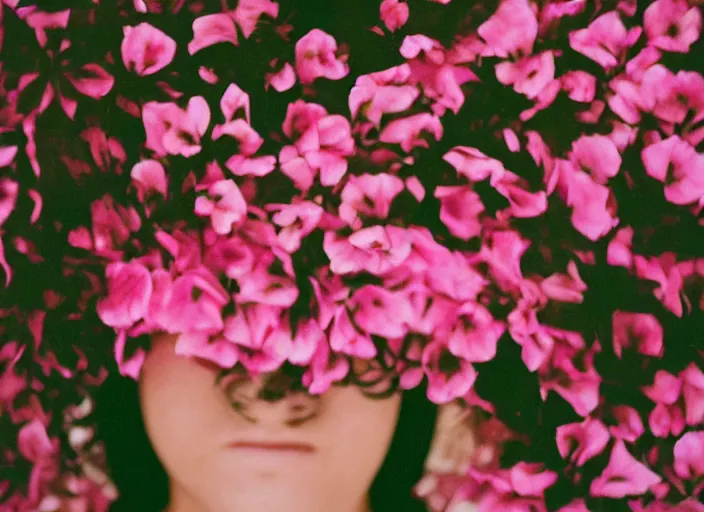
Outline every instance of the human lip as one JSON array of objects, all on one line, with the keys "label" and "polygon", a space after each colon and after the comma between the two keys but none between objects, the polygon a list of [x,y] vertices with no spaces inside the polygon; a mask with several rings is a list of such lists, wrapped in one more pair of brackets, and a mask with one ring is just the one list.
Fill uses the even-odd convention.
[{"label": "human lip", "polygon": [[317,450],[314,446],[306,443],[292,442],[278,442],[256,441],[239,441],[228,444],[229,447],[240,450],[246,450],[272,452],[295,453],[313,453]]}]

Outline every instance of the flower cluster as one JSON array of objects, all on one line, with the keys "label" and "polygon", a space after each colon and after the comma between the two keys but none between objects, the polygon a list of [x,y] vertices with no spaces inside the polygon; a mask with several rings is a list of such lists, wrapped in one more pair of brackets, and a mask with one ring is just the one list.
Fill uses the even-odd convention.
[{"label": "flower cluster", "polygon": [[359,359],[372,362],[404,390],[427,382],[428,398],[438,404],[458,401],[485,419],[474,463],[462,477],[419,491],[434,509],[451,511],[473,501],[481,511],[704,510],[704,348],[700,335],[704,305],[704,254],[701,243],[704,201],[704,80],[701,73],[702,9],[698,0],[486,0],[401,0],[330,2],[163,0],[1,0],[0,5],[0,263],[3,287],[0,297],[0,511],[107,510],[111,496],[92,468],[103,463],[85,403],[109,370],[137,379],[153,332],[179,334],[176,352],[254,374],[273,372],[288,364],[301,367],[304,388],[317,395],[350,378]]}]

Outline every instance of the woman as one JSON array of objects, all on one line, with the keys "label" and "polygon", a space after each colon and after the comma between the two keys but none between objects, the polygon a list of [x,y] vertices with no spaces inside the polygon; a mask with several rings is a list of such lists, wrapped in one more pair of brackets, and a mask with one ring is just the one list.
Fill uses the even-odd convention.
[{"label": "woman", "polygon": [[[435,404],[427,400],[425,386],[379,398],[367,397],[358,384],[335,386],[318,398],[294,392],[274,393],[275,379],[237,380],[230,375],[219,379],[219,368],[204,360],[175,354],[176,335],[155,335],[138,383],[115,372],[102,385],[96,401],[97,436],[104,441],[108,468],[121,496],[110,510],[186,512],[206,510],[229,511],[310,511],[371,512],[427,510],[412,494],[412,487],[420,480],[437,416]],[[232,445],[239,442],[278,443],[300,443],[299,450],[272,450]],[[390,382],[384,378],[365,391],[369,396],[389,389]],[[232,382],[244,382],[238,390]]]}]

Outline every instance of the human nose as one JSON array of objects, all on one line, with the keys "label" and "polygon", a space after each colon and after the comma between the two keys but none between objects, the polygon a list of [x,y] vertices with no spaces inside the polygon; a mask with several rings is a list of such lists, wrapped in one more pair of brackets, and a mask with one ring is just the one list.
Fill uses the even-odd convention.
[{"label": "human nose", "polygon": [[224,383],[223,388],[224,394],[233,410],[251,423],[283,425],[294,427],[313,419],[319,412],[319,397],[310,395],[300,390],[293,390],[285,386],[277,380],[277,376],[267,375],[253,379],[238,378]]}]

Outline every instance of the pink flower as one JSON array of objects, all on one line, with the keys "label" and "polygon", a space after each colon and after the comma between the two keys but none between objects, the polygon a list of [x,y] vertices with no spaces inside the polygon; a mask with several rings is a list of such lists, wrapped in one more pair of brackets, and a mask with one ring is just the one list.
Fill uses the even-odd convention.
[{"label": "pink flower", "polygon": [[380,142],[395,144],[400,144],[402,150],[409,154],[415,147],[429,148],[429,142],[421,137],[422,132],[428,132],[431,136],[432,134],[437,142],[442,138],[443,128],[439,118],[428,113],[420,113],[392,121],[387,124],[382,131],[379,137]]},{"label": "pink flower", "polygon": [[271,0],[239,0],[237,6],[232,15],[239,26],[245,38],[248,39],[252,34],[256,28],[260,17],[265,14],[272,18],[277,18],[279,11],[279,4]]},{"label": "pink flower", "polygon": [[686,419],[687,425],[694,426],[700,425],[704,420],[704,372],[694,363],[690,363],[680,374],[682,381],[682,394],[684,399]]},{"label": "pink flower", "polygon": [[446,320],[454,317],[458,306],[456,302],[443,297],[443,295],[436,295],[424,285],[420,284],[410,285],[404,289],[404,293],[413,313],[409,323],[409,328],[414,332],[423,334],[428,336],[442,329],[446,331],[450,325]]},{"label": "pink flower", "polygon": [[19,189],[19,184],[8,177],[4,177],[0,179],[0,226],[2,226],[16,207]]},{"label": "pink flower", "polygon": [[584,71],[578,70],[573,70],[566,73],[560,77],[561,88],[567,92],[570,99],[577,102],[590,103],[595,99],[597,81],[595,76]]},{"label": "pink flower", "polygon": [[661,482],[662,478],[634,458],[628,451],[622,440],[616,440],[612,449],[608,465],[600,476],[594,479],[590,486],[591,496],[598,497],[623,498],[627,496],[634,496],[646,493],[649,488]]},{"label": "pink flower", "polygon": [[418,86],[409,84],[411,77],[411,67],[405,62],[404,64],[381,71],[359,76],[349,94],[348,103],[352,118],[356,118],[361,112],[376,126],[380,125],[382,115],[388,113],[395,113],[402,112],[411,107],[420,94]]},{"label": "pink flower", "polygon": [[614,68],[620,63],[626,50],[636,42],[643,29],[637,26],[628,31],[622,22],[618,11],[610,11],[593,20],[588,28],[576,30],[570,33],[569,38],[572,49],[590,58],[607,70]]},{"label": "pink flower", "polygon": [[485,210],[480,196],[475,192],[471,186],[437,186],[433,195],[441,201],[440,218],[454,236],[466,241],[480,235],[482,228],[480,216]]},{"label": "pink flower", "polygon": [[459,302],[476,301],[479,294],[488,283],[482,273],[471,265],[464,254],[458,251],[451,252],[439,249],[427,255],[428,268],[425,272],[425,280],[430,290]]},{"label": "pink flower", "polygon": [[170,286],[166,286],[160,299],[159,307],[154,306],[153,320],[163,330],[169,333],[182,333],[192,331],[200,331],[209,334],[214,334],[223,329],[222,309],[231,299],[216,277],[205,266],[186,271],[175,279]]},{"label": "pink flower", "polygon": [[281,316],[282,311],[280,307],[254,303],[250,305],[239,304],[235,315],[228,317],[225,323],[224,334],[225,338],[250,350],[240,352],[240,362],[251,372],[255,374],[267,373],[278,369],[289,356],[293,347],[293,342],[287,320]]},{"label": "pink flower", "polygon": [[544,213],[547,209],[547,196],[544,191],[530,192],[528,181],[516,174],[509,171],[504,171],[496,180],[492,180],[492,184],[496,190],[508,200],[510,205],[504,210],[497,212],[497,218],[501,218],[504,216],[511,216],[519,218],[529,218],[536,217]]},{"label": "pink flower", "polygon": [[90,152],[94,162],[103,171],[113,171],[122,175],[122,166],[125,162],[127,158],[124,148],[120,142],[114,137],[107,135],[105,131],[97,127],[91,127],[81,131],[80,137],[90,145]]},{"label": "pink flower", "polygon": [[336,352],[364,359],[370,359],[376,356],[377,349],[371,337],[352,323],[346,306],[337,306],[333,319],[329,342],[331,349]]},{"label": "pink flower", "polygon": [[423,349],[421,363],[428,380],[428,398],[436,404],[448,403],[457,398],[464,396],[472,387],[477,377],[476,371],[469,362],[450,353],[445,343],[435,339]]},{"label": "pink flower", "polygon": [[394,32],[407,23],[409,15],[409,6],[404,2],[399,2],[399,0],[383,0],[380,5],[380,17],[390,32]]},{"label": "pink flower", "polygon": [[643,15],[644,28],[650,44],[655,47],[665,51],[685,53],[689,51],[691,45],[699,39],[702,26],[702,15],[699,8],[693,4],[690,9],[687,0],[657,0],[647,7]]},{"label": "pink flower", "polygon": [[239,285],[240,290],[234,297],[238,303],[252,303],[264,304],[283,307],[289,307],[295,302],[298,297],[299,292],[294,279],[287,276],[281,276],[270,273],[268,269],[271,263],[266,260],[259,260],[254,269],[238,277],[237,281]]},{"label": "pink flower", "polygon": [[497,80],[504,85],[513,85],[514,90],[518,93],[522,94],[531,99],[536,98],[541,91],[550,83],[555,79],[555,67],[552,51],[546,51],[534,56],[525,57],[516,63],[508,61],[498,63],[495,68]]},{"label": "pink flower", "polygon": [[636,345],[637,351],[642,354],[657,357],[661,356],[663,351],[663,340],[664,332],[662,326],[654,316],[650,314],[625,312],[617,310],[613,313],[612,320],[612,326],[614,351],[619,360],[622,356],[622,352],[623,348],[630,348],[632,344]]},{"label": "pink flower", "polygon": [[618,421],[618,425],[609,427],[609,431],[614,438],[620,439],[633,444],[645,431],[641,418],[637,410],[629,406],[617,406],[612,409],[612,413],[616,421]]},{"label": "pink flower", "polygon": [[155,156],[162,157],[168,154],[189,157],[199,153],[201,149],[200,141],[206,130],[210,121],[210,112],[207,103],[203,97],[197,96],[190,99],[186,111],[182,110],[175,103],[166,103],[148,102],[143,106],[142,117],[146,133],[146,142],[145,146],[155,152]]},{"label": "pink flower", "polygon": [[501,161],[489,157],[477,149],[472,147],[462,146],[456,146],[443,155],[443,159],[455,168],[458,174],[464,176],[472,182],[479,182],[491,177],[493,182],[501,177],[506,172]]},{"label": "pink flower", "polygon": [[550,360],[545,365],[539,369],[541,397],[545,400],[549,391],[553,390],[569,402],[580,416],[586,417],[598,406],[601,378],[594,366],[594,357],[596,352],[600,351],[600,347],[597,341],[588,350],[581,346],[574,346],[574,342],[584,343],[580,335],[574,336],[568,331],[562,331],[552,328],[547,332],[558,339],[553,348]]},{"label": "pink flower", "polygon": [[514,492],[518,495],[524,497],[531,497],[542,498],[546,489],[553,485],[558,480],[558,475],[556,472],[542,469],[542,464],[534,463],[519,462],[509,470],[509,479]]},{"label": "pink flower", "polygon": [[130,174],[136,188],[139,201],[143,203],[151,195],[155,193],[160,194],[166,199],[167,191],[167,179],[165,170],[162,164],[155,160],[143,160],[134,165]]},{"label": "pink flower", "polygon": [[346,58],[337,58],[338,47],[334,37],[317,28],[312,30],[298,40],[295,46],[295,65],[297,74],[301,83],[306,84],[312,83],[317,78],[322,77],[332,80],[340,80],[349,73],[349,67],[346,63]]},{"label": "pink flower", "polygon": [[[567,505],[561,508],[556,512],[591,512],[586,506],[584,499],[575,499]],[[581,3],[585,0],[573,0]],[[553,3],[549,5],[554,5]]]},{"label": "pink flower", "polygon": [[15,341],[7,343],[0,349],[0,360],[3,364],[3,369],[0,375],[0,407],[4,410],[8,410],[18,394],[28,386],[26,376],[16,373],[16,366],[26,349],[26,345],[20,345]]},{"label": "pink flower", "polygon": [[668,405],[674,404],[679,398],[682,387],[682,379],[664,370],[658,370],[655,374],[653,385],[644,387],[642,392],[655,403],[662,403]]},{"label": "pink flower", "polygon": [[681,479],[692,480],[704,475],[704,431],[695,431],[685,433],[675,444],[674,449],[674,471]]},{"label": "pink flower", "polygon": [[536,372],[551,356],[555,341],[548,333],[544,327],[539,324],[536,311],[531,308],[517,308],[508,315],[508,325],[509,331],[514,341],[519,344],[522,348],[521,356],[522,360],[530,372]]},{"label": "pink flower", "polygon": [[569,158],[575,167],[589,173],[594,182],[600,185],[606,184],[610,178],[612,178],[618,174],[622,160],[618,150],[613,142],[608,137],[601,135],[592,135],[581,137],[572,144],[572,151]]},{"label": "pink flower", "polygon": [[45,425],[43,425],[40,419],[35,418],[21,428],[18,434],[17,445],[22,456],[27,460],[36,464],[40,464],[49,460],[57,454],[58,446],[58,439],[51,440],[48,436]]},{"label": "pink flower", "polygon": [[242,119],[248,124],[250,124],[250,99],[248,94],[235,84],[231,83],[222,95],[220,102],[220,107],[226,123],[232,121],[236,116]]},{"label": "pink flower", "polygon": [[124,25],[123,30],[124,37],[121,44],[121,52],[123,62],[128,71],[133,71],[142,76],[154,74],[170,64],[175,55],[177,46],[175,40],[150,24],[143,22],[134,27]]},{"label": "pink flower", "polygon": [[569,274],[555,273],[545,279],[540,283],[540,287],[544,294],[550,299],[563,302],[580,303],[583,301],[583,292],[587,290],[587,285],[582,281],[575,263],[573,260],[568,263],[567,269]]},{"label": "pink flower", "polygon": [[360,214],[369,217],[384,219],[388,217],[392,202],[397,195],[404,190],[404,182],[395,175],[384,173],[373,175],[366,173],[360,176],[351,176],[343,188],[340,196],[342,200],[339,210],[340,217],[351,226],[355,228],[361,227]]},{"label": "pink flower", "polygon": [[277,235],[281,245],[287,252],[292,253],[296,252],[300,247],[302,239],[312,232],[317,226],[321,219],[324,212],[323,208],[315,203],[308,201],[292,204],[268,204],[264,207],[268,211],[273,211],[277,212],[272,216],[272,222],[282,228]]},{"label": "pink flower", "polygon": [[382,287],[373,285],[365,285],[355,291],[351,299],[350,305],[356,325],[370,334],[386,338],[403,338],[408,331],[408,325],[413,321],[413,312],[406,296],[398,292],[392,292]]},{"label": "pink flower", "polygon": [[305,192],[312,186],[316,173],[320,170],[320,183],[324,186],[335,186],[347,172],[347,157],[355,153],[355,142],[351,135],[351,128],[347,119],[340,115],[327,115],[327,111],[319,105],[306,103],[300,99],[295,102],[289,104],[282,128],[286,136],[295,140],[294,145],[284,146],[279,155],[281,171],[292,179],[298,188]]},{"label": "pink flower", "polygon": [[340,303],[343,303],[349,297],[350,291],[349,287],[345,286],[342,277],[334,273],[330,272],[328,267],[323,267],[316,272],[316,277],[309,276],[308,278],[314,291],[316,314],[312,315],[317,319],[319,327],[324,330],[328,328]]},{"label": "pink flower", "polygon": [[633,257],[631,249],[634,232],[633,228],[629,226],[619,229],[617,232],[609,243],[607,249],[607,264],[614,266],[622,266],[628,268],[630,268],[633,262]]},{"label": "pink flower", "polygon": [[233,235],[226,238],[221,237],[212,245],[206,249],[205,261],[207,266],[217,272],[222,273],[231,279],[236,279],[250,271],[253,267],[255,261],[255,257],[254,253],[245,240],[238,236]]},{"label": "pink flower", "polygon": [[647,259],[642,256],[634,256],[634,262],[636,271],[636,275],[640,278],[657,282],[660,286],[654,290],[654,294],[664,305],[669,310],[678,317],[681,317],[683,313],[681,295],[683,288],[683,278],[677,265],[675,260],[676,256],[671,252],[662,253],[659,258],[653,257]]},{"label": "pink flower", "polygon": [[238,45],[237,32],[234,19],[230,14],[223,13],[200,16],[193,21],[193,30],[194,36],[193,40],[189,42],[187,48],[190,55],[192,55],[204,48],[223,42],[229,42],[236,46]]},{"label": "pink flower", "polygon": [[538,24],[535,14],[527,0],[503,0],[498,9],[491,17],[478,28],[477,32],[487,44],[488,55],[495,55],[501,57],[531,55],[538,31]]},{"label": "pink flower", "polygon": [[648,175],[666,184],[665,189],[665,196],[668,201],[678,205],[684,205],[702,201],[704,197],[704,155],[700,154],[687,142],[683,140],[676,134],[664,140],[652,144],[643,149],[641,156]]},{"label": "pink flower", "polygon": [[671,435],[676,436],[681,434],[685,427],[685,419],[682,411],[680,405],[671,405],[669,406],[659,402],[651,412],[648,418],[648,424],[653,435],[660,438],[666,438]]},{"label": "pink flower", "polygon": [[[278,71],[265,74],[265,90],[267,91],[270,86],[274,88],[277,92],[283,92],[292,88],[296,81],[296,76],[294,68],[291,64],[286,62],[280,68],[273,68],[278,70]],[[272,67],[276,65],[276,62],[273,62]]]},{"label": "pink flower", "polygon": [[503,290],[507,291],[517,289],[523,280],[520,262],[522,256],[532,243],[524,239],[516,231],[494,231],[488,238],[481,248],[480,253],[483,261],[487,263],[491,276]]},{"label": "pink flower", "polygon": [[311,394],[321,394],[327,391],[331,386],[333,382],[340,381],[346,377],[350,368],[348,359],[331,351],[329,342],[324,338],[318,342],[315,352],[308,368],[303,376],[302,381]]},{"label": "pink flower", "polygon": [[498,342],[506,328],[502,322],[494,319],[489,311],[479,304],[472,302],[465,302],[457,311],[456,317],[452,321],[452,328],[447,340],[447,348],[454,355],[472,363],[480,363],[492,360],[496,354]]},{"label": "pink flower", "polygon": [[100,318],[106,325],[116,328],[129,328],[144,317],[147,312],[152,292],[152,282],[150,273],[145,266],[137,262],[126,263],[118,261],[109,264],[106,269],[107,287],[108,291],[106,296],[98,301],[96,309]]},{"label": "pink flower", "polygon": [[464,95],[460,86],[469,81],[479,81],[478,77],[471,71],[464,66],[455,66],[444,48],[437,40],[421,35],[414,35],[405,37],[399,52],[407,59],[413,78],[422,88],[425,97],[435,101],[431,107],[434,114],[441,117],[447,108],[457,114],[464,103]]},{"label": "pink flower", "polygon": [[586,172],[569,167],[564,167],[559,180],[566,185],[566,203],[573,208],[571,220],[574,227],[591,241],[596,241],[606,235],[618,224],[619,220],[614,214],[615,208],[609,204],[614,200],[610,189],[593,181]]},{"label": "pink flower", "polygon": [[353,273],[365,270],[375,275],[382,275],[402,264],[410,253],[411,249],[410,235],[407,230],[393,226],[385,226],[378,225],[362,229],[345,238],[339,237],[335,232],[327,231],[324,236],[323,248],[330,260],[330,268],[334,273],[339,274]]},{"label": "pink flower", "polygon": [[233,226],[240,223],[245,219],[247,210],[247,205],[239,188],[234,181],[230,179],[217,181],[208,187],[208,196],[200,196],[196,199],[194,211],[198,216],[209,216],[211,219],[212,226],[216,233],[223,235],[229,234],[232,230]]},{"label": "pink flower", "polygon": [[[115,81],[113,76],[106,71],[100,65],[93,63],[89,63],[74,71],[65,71],[65,77],[79,93],[94,99],[99,99],[107,95],[113,87]],[[61,95],[60,100],[65,99]]]},{"label": "pink flower", "polygon": [[204,332],[198,331],[188,331],[180,334],[176,343],[174,351],[178,355],[192,357],[196,357],[210,361],[225,369],[233,367],[239,361],[239,353],[236,345],[223,338],[213,338]]},{"label": "pink flower", "polygon": [[611,437],[607,428],[601,420],[591,418],[587,418],[584,422],[562,425],[557,428],[557,444],[560,455],[564,458],[569,457],[579,468],[589,460],[603,452],[607,445]]},{"label": "pink flower", "polygon": [[550,3],[543,5],[539,16],[539,32],[542,37],[560,23],[561,19],[568,16],[576,16],[584,11],[586,0],[569,0],[564,2],[554,3]]},{"label": "pink flower", "polygon": [[433,64],[438,65],[443,63],[445,59],[445,50],[440,42],[421,34],[417,34],[404,37],[404,39],[399,50],[402,56],[407,59],[414,59],[418,57],[422,54],[425,56],[425,60]]},{"label": "pink flower", "polygon": [[293,339],[293,346],[288,358],[291,363],[298,365],[309,365],[313,358],[320,343],[328,343],[327,337],[325,333],[320,327],[315,318],[308,318],[304,319],[300,319],[295,330],[295,335]]}]

